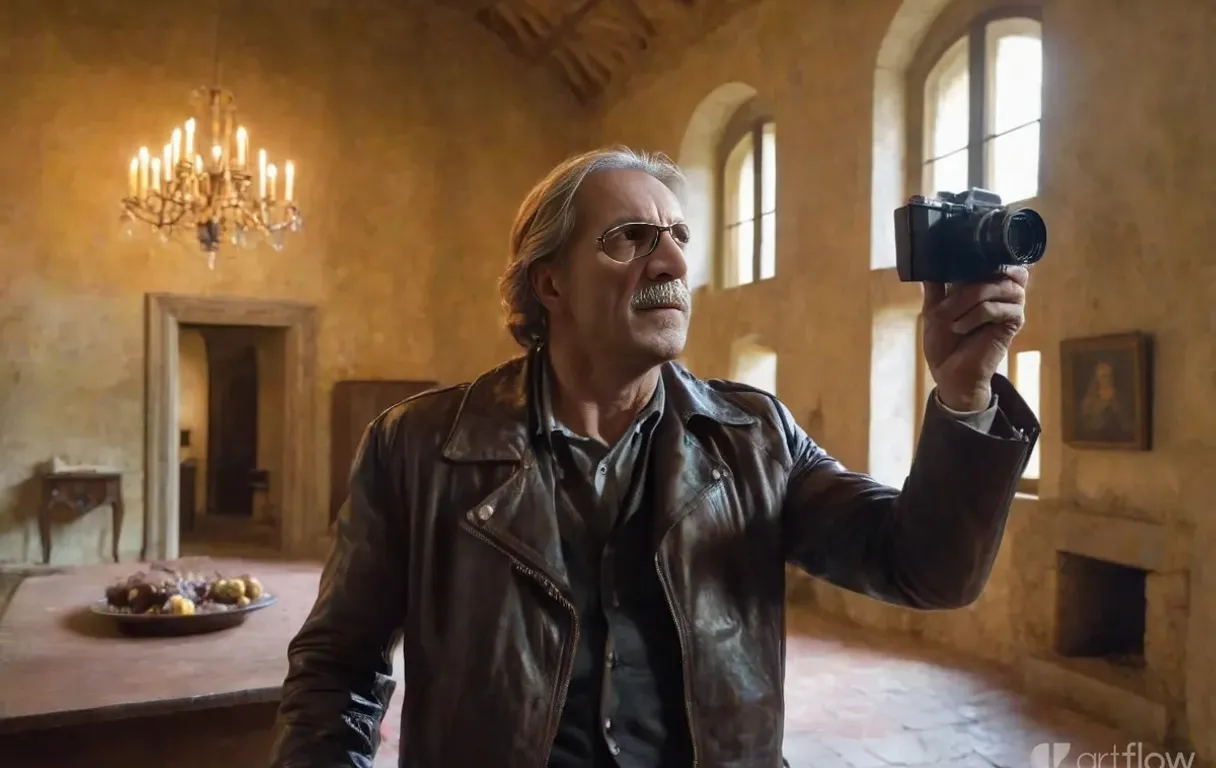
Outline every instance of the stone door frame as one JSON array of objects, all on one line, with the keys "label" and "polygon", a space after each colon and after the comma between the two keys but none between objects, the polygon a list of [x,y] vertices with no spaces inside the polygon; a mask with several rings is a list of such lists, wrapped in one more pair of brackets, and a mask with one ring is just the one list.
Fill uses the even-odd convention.
[{"label": "stone door frame", "polygon": [[144,536],[140,559],[169,560],[180,556],[179,508],[179,334],[181,325],[229,325],[284,329],[284,372],[282,477],[276,480],[282,484],[280,524],[280,549],[285,555],[306,554],[325,527],[324,511],[318,506],[319,474],[317,468],[315,410],[317,359],[315,306],[303,303],[233,297],[151,293],[146,296],[147,333],[145,422],[146,430],[144,517]]}]

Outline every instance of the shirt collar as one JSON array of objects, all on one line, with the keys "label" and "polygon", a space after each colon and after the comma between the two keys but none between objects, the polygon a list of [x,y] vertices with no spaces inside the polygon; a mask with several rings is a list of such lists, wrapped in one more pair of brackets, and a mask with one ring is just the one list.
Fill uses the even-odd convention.
[{"label": "shirt collar", "polygon": [[[583,440],[588,439],[574,433],[557,419],[552,410],[552,374],[547,354],[542,356],[541,365],[539,408],[537,423],[537,434],[555,433],[568,438]],[[656,390],[649,402],[636,416],[631,427],[630,432],[639,432],[647,428],[658,419],[664,409],[666,400],[663,380],[661,375],[657,382]]]}]

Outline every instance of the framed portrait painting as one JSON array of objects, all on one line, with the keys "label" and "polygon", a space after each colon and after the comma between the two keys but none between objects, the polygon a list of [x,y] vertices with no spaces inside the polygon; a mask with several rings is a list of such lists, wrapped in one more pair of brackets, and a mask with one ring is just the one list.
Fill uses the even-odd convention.
[{"label": "framed portrait painting", "polygon": [[1064,442],[1072,447],[1122,450],[1151,450],[1152,431],[1152,337],[1142,332],[1062,341],[1060,346],[1062,422]]}]

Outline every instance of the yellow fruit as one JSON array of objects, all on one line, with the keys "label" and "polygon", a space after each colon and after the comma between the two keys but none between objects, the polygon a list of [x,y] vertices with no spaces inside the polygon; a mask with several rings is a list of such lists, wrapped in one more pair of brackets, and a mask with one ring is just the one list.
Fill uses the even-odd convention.
[{"label": "yellow fruit", "polygon": [[174,595],[169,599],[168,603],[169,613],[176,615],[191,615],[195,614],[195,606],[194,602],[180,595]]},{"label": "yellow fruit", "polygon": [[249,575],[245,575],[240,579],[244,587],[244,594],[251,600],[256,600],[264,594],[264,587],[257,579]]}]

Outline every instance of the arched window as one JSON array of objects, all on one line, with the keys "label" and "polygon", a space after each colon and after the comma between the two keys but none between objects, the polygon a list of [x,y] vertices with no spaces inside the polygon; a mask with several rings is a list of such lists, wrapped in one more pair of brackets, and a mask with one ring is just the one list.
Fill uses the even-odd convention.
[{"label": "arched window", "polygon": [[995,191],[1007,203],[1035,198],[1039,190],[1039,154],[1043,76],[1041,23],[1035,18],[991,14],[979,18],[965,35],[955,41],[938,59],[925,79],[922,171],[920,187],[923,194],[934,195],[942,191],[958,192],[973,186]]},{"label": "arched window", "polygon": [[[910,466],[927,396],[935,386],[924,358],[920,291],[891,290],[891,271],[895,264],[892,209],[906,202],[907,196],[980,187],[999,193],[1005,203],[1020,203],[1039,196],[1039,151],[1043,80],[1042,27],[1034,0],[1019,0],[1016,11],[1000,0],[905,0],[892,20],[878,52],[875,70],[872,188],[871,303],[872,313],[869,472],[884,481],[899,485]],[[1039,412],[1042,340],[1021,333],[1004,368],[1032,410]],[[1036,446],[1018,488],[1025,493],[1036,493],[1042,463]]]},{"label": "arched window", "polygon": [[754,103],[749,103],[739,110],[724,132],[721,172],[721,223],[719,283],[724,287],[734,287],[774,277],[776,269],[776,138],[774,121],[758,113]]}]

